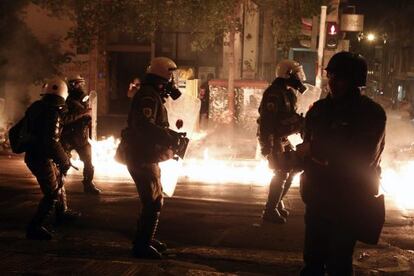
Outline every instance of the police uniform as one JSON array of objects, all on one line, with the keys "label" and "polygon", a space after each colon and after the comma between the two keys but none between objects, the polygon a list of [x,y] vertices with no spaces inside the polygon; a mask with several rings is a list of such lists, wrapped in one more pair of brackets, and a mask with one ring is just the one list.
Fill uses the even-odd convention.
[{"label": "police uniform", "polygon": [[265,90],[259,109],[260,116],[258,120],[259,125],[258,132],[258,136],[263,155],[268,157],[270,167],[275,173],[271,181],[269,188],[268,200],[266,204],[264,217],[268,214],[276,214],[276,222],[284,223],[285,219],[281,216],[279,218],[279,212],[283,215],[287,216],[287,212],[283,207],[282,197],[287,193],[291,183],[295,172],[283,162],[283,155],[293,150],[291,145],[287,138],[287,136],[300,130],[301,118],[296,112],[297,98],[293,89],[287,87],[284,79],[280,78],[276,78],[269,88]]},{"label": "police uniform", "polygon": [[314,104],[307,115],[304,142],[310,142],[311,153],[306,162],[304,173],[301,178],[301,193],[306,206],[305,222],[306,226],[304,255],[305,265],[302,275],[323,275],[325,267],[330,275],[352,275],[352,259],[353,249],[357,240],[372,243],[377,243],[385,214],[382,198],[375,199],[374,195],[378,194],[380,170],[379,164],[384,145],[386,116],[383,108],[367,97],[361,95],[359,91],[349,94],[343,102],[337,104],[330,96]]},{"label": "police uniform", "polygon": [[80,159],[84,164],[83,174],[84,180],[83,178],[84,192],[92,194],[99,194],[100,190],[96,188],[93,182],[94,172],[94,167],[92,163],[92,148],[89,142],[91,127],[91,117],[89,114],[89,108],[88,101],[84,101],[86,95],[81,88],[72,88],[69,89],[69,95],[66,101],[67,107],[67,111],[64,115],[64,126],[62,134],[62,144],[69,155],[72,150],[76,150],[79,155]]},{"label": "police uniform", "polygon": [[134,253],[139,257],[152,257],[148,250],[156,252],[149,246],[155,246],[153,237],[157,227],[159,215],[163,204],[163,197],[160,174],[159,162],[172,157],[171,145],[175,144],[177,138],[170,134],[167,111],[164,105],[164,100],[161,95],[167,80],[148,73],[142,84],[140,89],[134,96],[128,118],[128,128],[122,133],[125,144],[126,161],[128,169],[137,187],[142,206],[141,214],[138,224],[137,234],[134,243]]},{"label": "police uniform", "polygon": [[33,103],[28,109],[26,115],[29,119],[29,128],[34,138],[33,143],[26,152],[25,157],[25,162],[39,183],[43,196],[39,204],[35,215],[29,224],[27,233],[27,237],[31,239],[51,239],[50,234],[43,227],[44,221],[52,211],[57,202],[56,211],[57,219],[62,218],[67,210],[66,194],[64,188],[59,180],[62,173],[66,173],[70,166],[70,162],[60,142],[60,138],[62,127],[62,114],[65,104],[64,98],[54,95],[45,94],[42,99]]}]

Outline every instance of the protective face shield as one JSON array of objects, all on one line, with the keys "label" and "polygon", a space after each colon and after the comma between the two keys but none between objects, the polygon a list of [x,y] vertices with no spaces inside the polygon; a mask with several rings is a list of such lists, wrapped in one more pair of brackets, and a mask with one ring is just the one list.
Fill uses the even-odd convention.
[{"label": "protective face shield", "polygon": [[303,82],[306,81],[306,76],[303,70],[303,68],[301,64],[295,61],[286,59],[287,60],[283,60],[277,65],[276,72],[276,77],[278,78],[282,78],[286,80],[287,85],[298,91],[302,94],[307,90],[306,86],[304,86]]},{"label": "protective face shield", "polygon": [[74,75],[67,78],[67,80],[68,84],[70,88],[76,88],[78,87],[83,88],[85,86],[86,82],[84,78],[80,75]]},{"label": "protective face shield", "polygon": [[157,57],[152,60],[150,65],[147,70],[147,73],[156,75],[168,81],[172,78],[173,71],[177,70],[177,66],[174,61],[166,57]]},{"label": "protective face shield", "polygon": [[79,74],[74,74],[76,75],[72,75],[68,77],[67,76],[67,81],[70,82],[85,82],[85,78],[83,77]]},{"label": "protective face shield", "polygon": [[49,94],[52,95],[56,95],[61,97],[65,99],[66,100],[68,96],[68,88],[66,84],[62,79],[58,78],[53,78],[55,79],[52,79],[45,84],[42,89],[43,91],[43,95]]}]

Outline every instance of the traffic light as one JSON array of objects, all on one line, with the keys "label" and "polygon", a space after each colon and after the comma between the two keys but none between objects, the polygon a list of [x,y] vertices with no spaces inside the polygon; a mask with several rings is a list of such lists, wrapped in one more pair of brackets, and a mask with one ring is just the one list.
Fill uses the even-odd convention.
[{"label": "traffic light", "polygon": [[326,48],[329,49],[336,49],[338,44],[338,32],[339,32],[338,28],[338,24],[335,22],[327,22],[327,26],[326,43]]}]

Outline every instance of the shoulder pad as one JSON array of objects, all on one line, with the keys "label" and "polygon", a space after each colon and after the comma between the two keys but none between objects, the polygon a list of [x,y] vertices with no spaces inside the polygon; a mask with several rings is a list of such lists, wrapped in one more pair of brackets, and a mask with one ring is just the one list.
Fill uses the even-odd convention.
[{"label": "shoulder pad", "polygon": [[311,114],[313,115],[318,114],[319,114],[322,112],[324,112],[329,104],[329,100],[325,98],[326,99],[321,99],[313,103],[309,110],[308,109],[307,116]]},{"label": "shoulder pad", "polygon": [[386,115],[385,111],[382,106],[367,96],[363,95],[361,99],[363,106],[364,109],[369,109],[370,111],[370,112],[374,113],[377,118],[384,120],[386,120]]}]

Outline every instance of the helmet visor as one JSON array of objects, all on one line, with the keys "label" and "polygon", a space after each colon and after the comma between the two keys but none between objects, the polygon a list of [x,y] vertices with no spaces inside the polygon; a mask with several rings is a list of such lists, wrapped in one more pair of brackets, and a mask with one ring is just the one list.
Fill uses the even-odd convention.
[{"label": "helmet visor", "polygon": [[169,71],[170,71],[172,80],[174,80],[174,81],[178,86],[178,84],[180,80],[180,74],[179,70],[174,69],[170,70],[170,68]]},{"label": "helmet visor", "polygon": [[296,71],[296,75],[298,79],[302,82],[306,81],[306,75],[303,69],[303,66],[299,66]]}]

